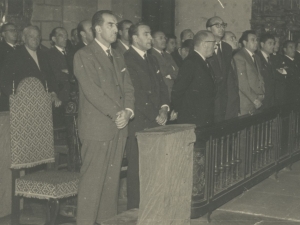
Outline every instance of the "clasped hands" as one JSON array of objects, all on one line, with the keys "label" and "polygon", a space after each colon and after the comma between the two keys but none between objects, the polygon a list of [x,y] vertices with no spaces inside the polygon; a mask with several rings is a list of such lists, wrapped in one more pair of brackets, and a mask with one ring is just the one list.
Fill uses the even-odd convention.
[{"label": "clasped hands", "polygon": [[168,107],[162,107],[159,111],[159,113],[157,117],[156,118],[156,122],[160,125],[165,125],[167,121]]},{"label": "clasped hands", "polygon": [[256,109],[260,108],[262,105],[262,100],[264,99],[264,95],[258,95],[257,99],[254,100],[254,104]]},{"label": "clasped hands", "polygon": [[51,95],[52,104],[53,102],[55,107],[59,107],[62,103],[62,101],[58,99],[57,95],[55,94],[57,93],[52,92]]},{"label": "clasped hands", "polygon": [[132,114],[132,112],[128,110],[124,109],[126,110],[122,110],[120,111],[116,114],[117,116],[117,117],[115,121],[116,124],[118,129],[122,129],[127,125]]}]

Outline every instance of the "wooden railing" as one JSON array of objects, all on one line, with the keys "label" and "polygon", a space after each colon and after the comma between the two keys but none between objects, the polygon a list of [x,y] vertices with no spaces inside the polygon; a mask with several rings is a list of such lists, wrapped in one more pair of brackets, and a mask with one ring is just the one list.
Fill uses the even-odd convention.
[{"label": "wooden railing", "polygon": [[194,150],[194,171],[191,218],[196,218],[207,214],[210,222],[210,216],[213,211],[230,200],[273,174],[277,180],[277,175],[278,171],[285,167],[290,167],[296,161],[300,159],[300,153],[299,149],[300,141],[299,137],[300,133],[299,129],[300,109],[299,105],[290,105],[279,108],[273,108],[262,113],[250,116],[246,116],[230,120],[215,124],[213,126],[197,128],[196,133],[197,139]]}]

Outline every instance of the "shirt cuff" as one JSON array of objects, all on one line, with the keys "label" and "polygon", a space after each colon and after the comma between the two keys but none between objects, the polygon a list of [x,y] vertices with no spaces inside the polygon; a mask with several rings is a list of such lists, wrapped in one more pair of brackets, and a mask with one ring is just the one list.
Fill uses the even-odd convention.
[{"label": "shirt cuff", "polygon": [[132,113],[130,117],[131,120],[134,116],[134,111],[133,110],[129,108],[125,108],[125,109],[130,111]]},{"label": "shirt cuff", "polygon": [[169,112],[170,111],[170,107],[167,105],[165,104],[160,107],[162,108],[166,106],[168,109],[167,111]]}]

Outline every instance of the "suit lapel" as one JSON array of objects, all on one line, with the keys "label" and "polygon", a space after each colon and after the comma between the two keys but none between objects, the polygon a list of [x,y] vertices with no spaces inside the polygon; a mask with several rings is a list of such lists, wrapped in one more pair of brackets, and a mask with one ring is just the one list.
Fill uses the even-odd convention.
[{"label": "suit lapel", "polygon": [[218,61],[217,55],[216,55],[214,51],[213,54],[209,59],[208,57],[207,61],[208,61],[212,71],[214,75],[215,78],[216,76],[216,78],[220,76],[218,75],[222,73],[219,62]]}]

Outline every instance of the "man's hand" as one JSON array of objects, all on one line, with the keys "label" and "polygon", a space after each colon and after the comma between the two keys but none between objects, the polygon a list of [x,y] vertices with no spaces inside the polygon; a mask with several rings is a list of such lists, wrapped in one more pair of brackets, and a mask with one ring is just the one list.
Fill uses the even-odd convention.
[{"label": "man's hand", "polygon": [[178,115],[178,113],[173,110],[170,115],[170,121],[176,120]]},{"label": "man's hand", "polygon": [[52,92],[51,95],[52,104],[53,102],[55,107],[59,107],[62,103],[62,101],[58,99],[57,95],[55,94],[57,93]]},{"label": "man's hand", "polygon": [[258,95],[257,99],[261,102],[263,101],[264,97],[264,95]]},{"label": "man's hand", "polygon": [[115,121],[116,124],[118,129],[122,129],[127,125],[132,113],[131,112],[130,110],[123,110],[119,111],[116,115],[118,116],[116,120]]},{"label": "man's hand", "polygon": [[167,107],[164,107],[159,110],[159,114],[156,118],[156,122],[160,125],[165,125],[167,121],[167,117],[168,109]]},{"label": "man's hand", "polygon": [[69,74],[69,73],[68,69],[62,69],[61,71],[64,73]]},{"label": "man's hand", "polygon": [[262,105],[261,101],[257,99],[255,99],[254,102],[255,108],[257,109],[261,107]]}]

